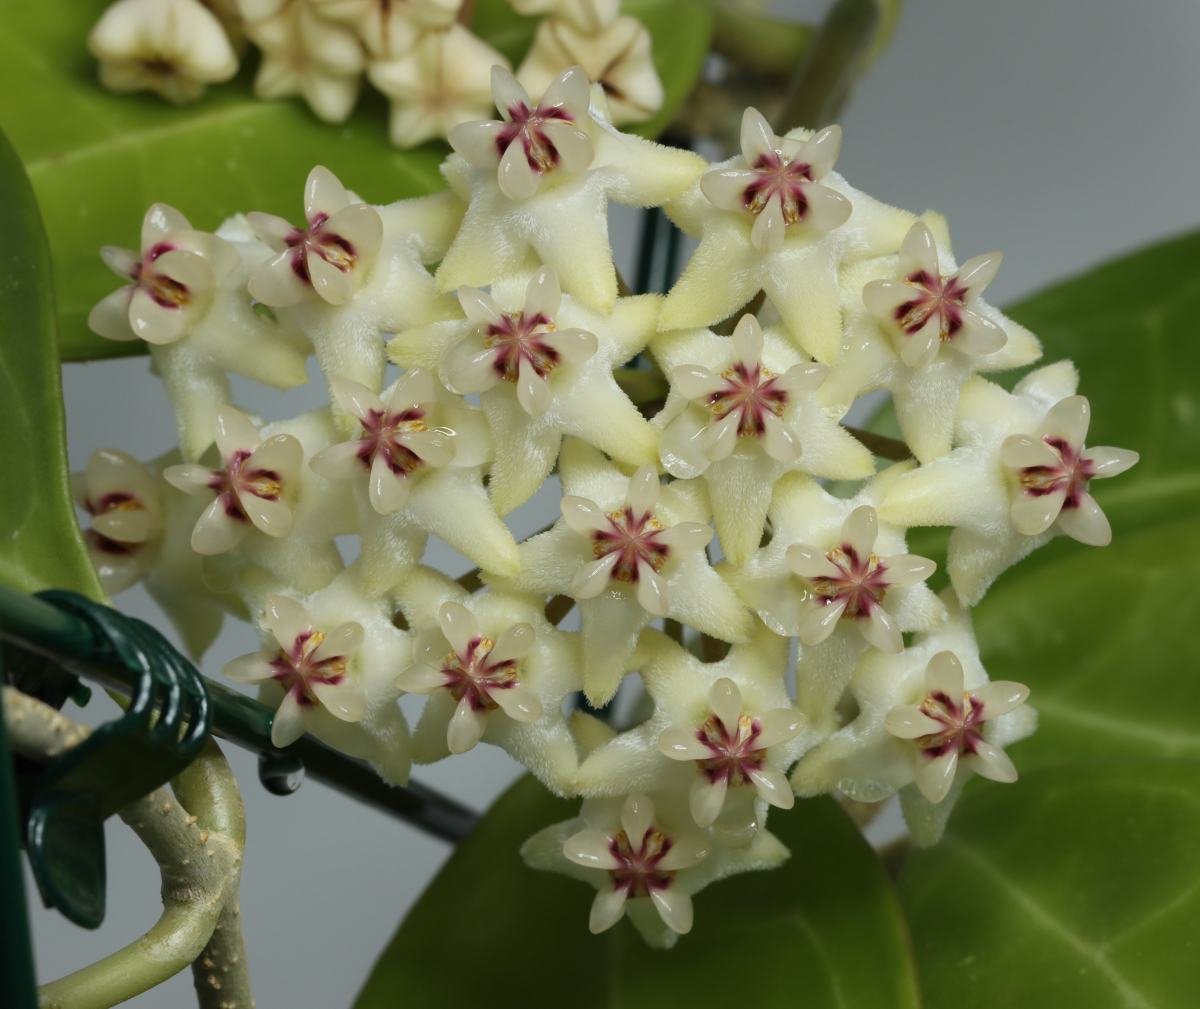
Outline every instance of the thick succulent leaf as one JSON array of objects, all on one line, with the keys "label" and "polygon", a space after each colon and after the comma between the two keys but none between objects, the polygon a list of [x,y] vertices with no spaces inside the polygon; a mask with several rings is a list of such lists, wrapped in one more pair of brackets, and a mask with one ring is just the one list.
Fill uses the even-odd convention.
[{"label": "thick succulent leaf", "polygon": [[750,991],[755,1006],[793,1006],[800,990],[806,1009],[840,1006],[916,1007],[918,1000],[905,929],[893,891],[877,859],[850,821],[830,799],[800,801],[794,811],[772,811],[770,827],[795,854],[782,868],[735,877],[715,884],[695,897],[696,927],[669,953],[649,948],[626,919],[599,937],[587,932],[588,911],[595,891],[576,880],[527,868],[517,854],[522,841],[536,830],[576,814],[578,804],[554,798],[532,778],[525,777],[500,798],[418,901],[381,957],[354,1009],[441,1009],[448,1004],[494,1008],[569,1005],[574,1009],[674,1009],[685,1006],[742,1004]]},{"label": "thick succulent leaf", "polygon": [[83,542],[69,490],[60,364],[55,343],[55,317],[50,255],[34,195],[18,157],[6,138],[0,133],[0,234],[5,235],[6,251],[0,262],[0,470],[4,475],[4,492],[0,497],[0,581],[28,593],[51,587],[73,589],[101,601],[107,600]]},{"label": "thick succulent leaf", "polygon": [[92,306],[121,283],[100,260],[99,247],[108,244],[137,248],[142,215],[155,200],[177,206],[197,229],[212,230],[232,213],[258,210],[300,220],[304,180],[315,163],[324,164],[367,201],[382,202],[428,193],[443,187],[437,168],[446,151],[441,144],[402,153],[390,147],[386,133],[386,105],[381,96],[366,92],[352,118],[340,126],[323,125],[298,99],[263,102],[251,96],[251,60],[243,61],[243,72],[232,82],[212,88],[202,101],[180,109],[151,94],[120,96],[103,92],[96,80],[96,65],[86,48],[87,35],[107,5],[106,0],[0,0],[0,92],[8,96],[0,105],[0,122],[25,164],[42,210],[58,280],[60,343],[65,361],[143,353],[142,341],[114,342],[93,335],[85,323]]},{"label": "thick succulent leaf", "polygon": [[913,853],[901,874],[900,891],[912,930],[926,1009],[977,1009],[1085,1006],[1091,1009],[1184,1009],[1195,1005],[1200,983],[1200,957],[1195,956],[1195,937],[1200,928],[1200,848],[1194,841],[1200,829],[1200,762],[1166,760],[1097,762],[1039,770],[1013,785],[988,785],[963,799],[940,846]]}]

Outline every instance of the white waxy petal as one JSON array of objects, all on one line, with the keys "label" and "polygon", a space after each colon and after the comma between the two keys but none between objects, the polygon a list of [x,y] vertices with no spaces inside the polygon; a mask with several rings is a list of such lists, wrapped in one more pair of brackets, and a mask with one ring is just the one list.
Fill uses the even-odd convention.
[{"label": "white waxy petal", "polygon": [[757,250],[774,254],[782,249],[785,236],[786,223],[782,210],[781,195],[776,191],[769,198],[766,205],[756,217],[751,233],[751,243]]},{"label": "white waxy petal", "polygon": [[526,319],[541,315],[546,321],[553,322],[560,310],[562,296],[557,274],[552,267],[542,266],[535,273],[527,285],[523,310]]},{"label": "white waxy petal", "polygon": [[553,401],[553,394],[548,380],[540,376],[527,357],[522,356],[519,362],[518,377],[516,388],[518,401],[524,411],[531,416],[540,416],[547,412]]},{"label": "white waxy petal", "polygon": [[636,594],[639,603],[647,612],[657,616],[666,616],[670,609],[670,590],[666,582],[648,563],[639,560]]},{"label": "white waxy petal", "polygon": [[476,710],[471,706],[470,695],[464,695],[458,704],[447,728],[447,744],[451,753],[458,754],[467,752],[474,748],[481,738],[486,728],[486,712]]},{"label": "white waxy petal", "polygon": [[1028,686],[1012,681],[993,681],[982,685],[970,691],[972,698],[982,705],[984,720],[994,718],[1013,710],[1026,701],[1030,693]]},{"label": "white waxy petal", "polygon": [[186,463],[181,466],[168,466],[162,473],[163,479],[186,494],[203,494],[212,492],[211,482],[215,475],[207,466],[199,466],[195,463]]},{"label": "white waxy petal", "polygon": [[774,380],[776,387],[788,391],[795,399],[804,398],[816,392],[829,373],[829,369],[826,365],[814,362],[795,365]]},{"label": "white waxy petal", "polygon": [[890,734],[898,738],[911,739],[942,732],[944,725],[925,714],[919,707],[912,705],[894,707],[888,711],[885,717],[885,727]]},{"label": "white waxy petal", "polygon": [[763,334],[757,319],[753,314],[746,313],[738,321],[731,338],[735,360],[739,361],[751,371],[760,364],[763,345]]},{"label": "white waxy petal", "polygon": [[829,559],[826,553],[807,543],[795,543],[788,547],[785,557],[789,568],[798,576],[805,578],[839,578],[843,576],[842,570]]},{"label": "white waxy petal", "polygon": [[728,732],[736,726],[743,711],[743,701],[741,691],[734,680],[724,677],[715,681],[710,689],[708,697],[710,709],[724,725]]},{"label": "white waxy petal", "polygon": [[1010,508],[1010,515],[1014,526],[1021,534],[1029,536],[1037,535],[1045,531],[1059,516],[1066,497],[1066,490],[1056,490],[1050,493],[1035,496],[1023,490],[1019,491]]},{"label": "white waxy petal", "polygon": [[612,570],[621,558],[618,552],[612,552],[597,560],[586,563],[574,577],[571,586],[571,595],[577,599],[589,599],[600,595],[608,586]]},{"label": "white waxy petal", "polygon": [[301,303],[312,295],[312,288],[297,273],[293,266],[293,257],[302,254],[302,250],[289,250],[281,253],[257,269],[248,282],[248,291],[254,299],[271,307],[286,307]]},{"label": "white waxy petal", "polygon": [[1077,395],[1062,400],[1051,408],[1042,422],[1038,434],[1044,437],[1060,438],[1077,449],[1083,446],[1090,423],[1090,404],[1086,397]]},{"label": "white waxy petal", "polygon": [[936,571],[936,562],[916,555],[892,555],[880,561],[884,569],[881,577],[884,584],[907,586],[915,585],[928,578]]},{"label": "white waxy petal", "polygon": [[354,297],[354,284],[351,275],[328,262],[315,251],[309,251],[305,260],[313,289],[326,302],[336,305],[348,304]]},{"label": "white waxy petal", "polygon": [[742,153],[748,165],[753,168],[758,158],[765,155],[777,156],[777,138],[769,123],[760,112],[752,107],[747,107],[744,112],[740,130],[740,144]]},{"label": "white waxy petal", "polygon": [[511,121],[515,113],[522,109],[527,111],[532,110],[533,106],[525,89],[510,72],[498,65],[493,65],[491,72],[492,93],[497,108],[505,121]]},{"label": "white waxy petal", "polygon": [[1095,546],[1106,546],[1111,542],[1112,534],[1110,523],[1099,506],[1090,494],[1082,493],[1077,507],[1064,507],[1057,516],[1058,527],[1067,535],[1082,543]]},{"label": "white waxy petal", "polygon": [[550,141],[560,156],[559,168],[566,172],[574,174],[587,170],[595,156],[593,144],[587,133],[575,124],[560,120],[553,120],[542,123],[540,129]]},{"label": "white waxy petal", "polygon": [[204,555],[215,555],[223,553],[237,546],[245,536],[250,527],[249,523],[229,515],[225,508],[224,497],[220,496],[213,501],[197,521],[191,537],[191,546],[195,552]]},{"label": "white waxy petal", "polygon": [[266,471],[273,474],[278,480],[286,485],[295,481],[303,462],[303,447],[296,437],[286,434],[279,434],[268,439],[255,449],[242,468],[242,474],[253,474],[257,471]]},{"label": "white waxy petal", "polygon": [[707,828],[715,822],[723,810],[728,788],[727,778],[722,777],[715,781],[710,780],[707,774],[698,772],[692,783],[689,794],[689,808],[696,826]]},{"label": "white waxy petal", "polygon": [[217,408],[215,412],[214,431],[217,447],[223,459],[228,460],[240,452],[255,452],[262,443],[259,431],[246,415],[235,407],[224,405]]},{"label": "white waxy petal", "polygon": [[645,835],[654,822],[655,808],[649,797],[642,793],[632,793],[626,799],[621,812],[621,824],[634,851],[640,848]]},{"label": "white waxy petal", "polygon": [[801,182],[799,186],[808,205],[808,209],[802,220],[804,225],[818,232],[829,232],[845,224],[852,214],[852,206],[849,200],[841,194],[827,187],[815,183]]},{"label": "white waxy petal", "polygon": [[880,605],[877,604],[871,607],[869,614],[854,621],[864,638],[873,646],[891,654],[897,654],[903,651],[904,646],[901,632],[893,617]]},{"label": "white waxy petal", "polygon": [[296,698],[294,692],[289,690],[285,695],[273,718],[271,733],[272,744],[277,747],[286,747],[304,735],[307,727],[304,712]]},{"label": "white waxy petal", "polygon": [[701,449],[706,459],[715,462],[728,458],[733,452],[737,444],[740,421],[740,411],[734,411],[722,419],[708,423],[701,440]]},{"label": "white waxy petal", "polygon": [[1018,434],[1007,437],[1001,445],[1000,452],[1001,461],[1010,468],[1017,469],[1040,467],[1057,469],[1062,467],[1062,459],[1043,439],[1027,434]]},{"label": "white waxy petal", "polygon": [[599,349],[599,341],[595,334],[581,329],[565,329],[543,334],[541,341],[555,350],[567,365],[579,365],[591,359]]},{"label": "white waxy petal", "polygon": [[457,292],[458,300],[468,320],[473,324],[478,326],[487,325],[500,325],[505,322],[506,317],[499,309],[495,302],[489,294],[476,288],[465,286],[461,286]]},{"label": "white waxy petal", "polygon": [[802,732],[807,721],[801,712],[785,708],[776,708],[757,716],[760,730],[755,742],[758,747],[766,749],[791,740]]},{"label": "white waxy petal", "polygon": [[359,454],[359,441],[336,444],[317,453],[309,460],[309,467],[316,473],[328,479],[341,480],[355,479],[367,472],[367,467]]},{"label": "white waxy petal", "polygon": [[917,331],[903,334],[900,355],[904,364],[915,371],[919,371],[929,366],[936,358],[941,346],[941,319],[939,314],[931,313],[924,324]]},{"label": "white waxy petal", "polygon": [[899,265],[902,276],[906,279],[918,273],[923,273],[930,277],[940,277],[940,270],[935,239],[929,227],[923,222],[917,221],[910,228],[902,242],[899,252]]},{"label": "white waxy petal", "polygon": [[940,693],[959,705],[964,692],[964,675],[961,663],[954,653],[948,650],[934,654],[925,671],[925,686],[928,694]]},{"label": "white waxy petal", "polygon": [[454,652],[464,659],[468,654],[471,642],[483,637],[478,621],[472,612],[459,603],[448,601],[439,609],[438,620],[442,631]]},{"label": "white waxy petal", "polygon": [[191,230],[191,226],[187,218],[178,210],[164,203],[155,202],[146,212],[143,218],[140,236],[141,248],[147,250],[168,234],[173,232]]},{"label": "white waxy petal", "polygon": [[746,189],[759,180],[759,173],[745,169],[721,169],[708,172],[701,177],[700,186],[705,197],[718,208],[729,211],[741,211],[746,209]]},{"label": "white waxy petal", "polygon": [[811,646],[819,644],[832,634],[846,606],[845,602],[840,601],[820,606],[814,605],[801,615],[796,634],[804,644]]},{"label": "white waxy petal", "polygon": [[692,899],[685,889],[674,883],[665,889],[651,889],[650,896],[662,920],[669,928],[678,933],[685,934],[690,931],[693,925],[694,915]]},{"label": "white waxy petal", "polygon": [[1105,478],[1115,476],[1127,470],[1137,463],[1140,455],[1135,451],[1114,447],[1102,446],[1089,449],[1082,453],[1082,458],[1091,464],[1092,475],[1097,478]]},{"label": "white waxy petal", "polygon": [[509,717],[518,722],[529,723],[536,721],[542,716],[543,706],[540,697],[533,690],[523,687],[512,687],[505,689],[488,690],[488,695]]},{"label": "white waxy petal", "polygon": [[1003,256],[1001,252],[992,252],[971,258],[961,266],[957,274],[958,281],[968,288],[964,301],[969,304],[992,282],[1002,262]]},{"label": "white waxy petal", "polygon": [[1012,761],[1004,751],[983,740],[975,742],[975,751],[964,754],[964,761],[975,772],[988,779],[1004,783],[1012,783],[1018,779],[1018,771]]},{"label": "white waxy petal", "polygon": [[671,848],[660,860],[657,867],[665,871],[675,871],[692,867],[707,858],[712,852],[712,844],[705,836],[694,832],[688,832],[673,835]]},{"label": "white waxy petal", "polygon": [[382,244],[383,224],[378,212],[368,204],[358,203],[346,207],[335,214],[324,225],[319,232],[322,242],[335,237],[348,244],[354,259],[354,268],[361,268],[362,264],[373,262]]},{"label": "white waxy petal", "polygon": [[456,448],[451,436],[442,431],[435,430],[431,431],[401,433],[397,439],[408,448],[426,464],[433,467],[443,467],[450,464],[456,456]]},{"label": "white waxy petal", "polygon": [[439,669],[451,648],[445,636],[439,628],[428,628],[417,633],[413,646],[413,660]]},{"label": "white waxy petal", "polygon": [[791,809],[794,805],[795,797],[786,776],[769,762],[764,762],[759,768],[750,770],[750,777],[759,796],[770,804],[782,809]]},{"label": "white waxy petal", "polygon": [[369,418],[372,413],[382,415],[386,409],[381,399],[371,390],[359,383],[344,377],[335,375],[330,380],[330,387],[338,404],[344,412],[363,421]]},{"label": "white waxy petal", "polygon": [[350,199],[344,187],[333,173],[323,166],[317,165],[309,172],[304,189],[304,204],[306,217],[310,224],[319,216],[331,217],[350,205]]},{"label": "white waxy petal", "polygon": [[366,695],[361,687],[357,684],[346,681],[336,685],[315,681],[310,684],[313,693],[330,714],[345,722],[358,722],[365,716],[367,705]]},{"label": "white waxy petal", "polygon": [[1004,347],[1008,339],[1004,329],[984,316],[970,309],[964,309],[960,311],[961,327],[949,340],[948,345],[959,352],[973,356],[983,356],[994,353]]},{"label": "white waxy petal", "polygon": [[222,671],[225,676],[237,682],[246,683],[256,683],[271,678],[275,672],[269,662],[275,657],[275,653],[250,653],[231,661],[223,666]]},{"label": "white waxy petal", "polygon": [[839,155],[842,138],[842,130],[838,125],[832,125],[821,130],[802,144],[793,160],[800,160],[811,166],[813,179],[818,182],[831,171]]},{"label": "white waxy petal", "polygon": [[850,545],[863,559],[868,558],[871,554],[878,535],[878,518],[875,509],[869,505],[863,505],[851,512],[844,522],[840,533],[842,543]]},{"label": "white waxy petal", "polygon": [[373,509],[380,515],[392,515],[406,504],[410,495],[410,486],[412,478],[395,473],[388,463],[385,453],[379,452],[372,461],[369,478],[369,496]]},{"label": "white waxy petal", "polygon": [[512,660],[518,660],[524,658],[533,646],[536,636],[534,629],[529,623],[518,623],[508,628],[497,638],[488,660],[492,665]]},{"label": "white waxy petal", "polygon": [[770,457],[784,464],[791,464],[800,459],[803,450],[799,438],[791,426],[772,413],[766,412],[762,419],[764,431],[763,448]]},{"label": "white waxy petal", "polygon": [[945,753],[931,760],[923,757],[915,771],[915,782],[923,797],[934,804],[944,800],[953,782],[957,766],[958,754],[956,749],[952,748]]},{"label": "white waxy petal", "polygon": [[276,253],[285,252],[289,247],[287,241],[297,230],[290,222],[283,218],[271,214],[260,212],[251,212],[246,215],[247,222],[258,237]]},{"label": "white waxy petal", "polygon": [[500,133],[504,129],[503,125],[495,121],[477,120],[459,124],[451,128],[446,137],[453,149],[471,164],[484,169],[495,169],[499,164],[501,157],[499,146]]},{"label": "white waxy petal", "polygon": [[349,621],[338,625],[328,632],[321,643],[311,656],[312,662],[321,662],[329,659],[348,656],[361,648],[364,640],[364,631],[362,625],[356,622]]},{"label": "white waxy petal", "polygon": [[548,86],[537,107],[538,114],[543,116],[552,109],[560,109],[578,123],[586,122],[591,96],[591,83],[585,70],[581,66],[575,65],[566,69]]},{"label": "white waxy petal", "polygon": [[591,908],[589,920],[589,930],[594,934],[602,933],[617,923],[624,914],[626,894],[624,889],[616,889],[609,882],[597,893]]},{"label": "white waxy petal", "polygon": [[427,695],[446,685],[446,678],[440,669],[429,665],[424,662],[418,662],[409,666],[396,676],[393,682],[396,687],[406,692],[421,695]]},{"label": "white waxy petal", "polygon": [[397,382],[388,403],[388,414],[393,417],[407,409],[436,401],[437,397],[437,383],[433,373],[423,368],[418,367],[405,372]]},{"label": "white waxy petal", "polygon": [[155,523],[149,511],[144,509],[132,510],[123,510],[118,508],[93,517],[91,525],[94,530],[101,535],[113,540],[124,543],[143,543],[148,540],[155,527]]},{"label": "white waxy petal", "polygon": [[581,535],[590,536],[592,532],[607,530],[611,527],[608,517],[597,504],[589,499],[572,495],[565,495],[560,502],[560,510],[568,526]]},{"label": "white waxy petal", "polygon": [[682,522],[665,529],[658,534],[658,541],[670,547],[672,554],[679,556],[686,556],[704,549],[712,539],[714,534],[713,527],[699,522]]},{"label": "white waxy petal", "polygon": [[268,500],[251,493],[243,492],[238,494],[239,503],[255,528],[269,536],[277,538],[286,535],[292,528],[293,516],[290,508],[281,502]]},{"label": "white waxy petal", "polygon": [[502,158],[497,170],[499,187],[504,195],[513,201],[523,201],[533,196],[539,188],[541,176],[529,163],[522,138],[519,134],[509,145]]},{"label": "white waxy petal", "polygon": [[128,310],[129,327],[137,337],[155,345],[165,345],[178,341],[185,335],[188,319],[183,310],[179,308],[169,308],[159,305],[143,287],[138,287],[130,298]]},{"label": "white waxy petal", "polygon": [[652,464],[646,463],[639,467],[630,479],[625,503],[632,509],[635,520],[640,519],[652,511],[659,498],[661,487],[657,471]]},{"label": "white waxy petal", "polygon": [[878,318],[896,323],[896,313],[899,308],[915,299],[917,292],[912,286],[900,280],[872,280],[865,285],[862,292],[862,299],[866,308]]},{"label": "white waxy petal", "polygon": [[297,640],[303,636],[308,636],[316,630],[310,614],[302,604],[288,597],[280,595],[272,595],[266,602],[261,622],[271,631],[281,648],[290,654]]},{"label": "white waxy petal", "polygon": [[695,730],[680,726],[670,726],[660,734],[657,744],[659,751],[669,758],[676,760],[704,760],[712,757],[712,750],[698,738]]},{"label": "white waxy petal", "polygon": [[705,402],[713,393],[725,387],[725,379],[702,366],[689,364],[676,367],[672,370],[671,380],[688,400]]},{"label": "white waxy petal", "polygon": [[578,864],[602,870],[620,869],[623,863],[612,854],[612,838],[601,830],[589,829],[573,835],[564,843],[563,852],[566,858]]},{"label": "white waxy petal", "polygon": [[496,347],[474,353],[453,365],[446,377],[447,384],[452,390],[461,394],[476,392],[483,392],[499,384],[502,380],[496,368],[496,362],[502,351]]},{"label": "white waxy petal", "polygon": [[95,305],[88,316],[88,326],[94,332],[108,339],[126,341],[138,339],[129,322],[129,308],[132,296],[138,288],[132,285],[127,285],[111,293]]}]

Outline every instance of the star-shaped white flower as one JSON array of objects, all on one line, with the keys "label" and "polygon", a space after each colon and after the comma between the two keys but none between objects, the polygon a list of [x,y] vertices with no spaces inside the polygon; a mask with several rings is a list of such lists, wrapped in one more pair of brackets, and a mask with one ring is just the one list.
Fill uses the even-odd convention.
[{"label": "star-shaped white flower", "polygon": [[824,365],[806,361],[782,338],[770,331],[765,338],[755,317],[748,314],[741,318],[731,339],[700,330],[661,334],[650,346],[655,359],[671,380],[672,391],[653,424],[662,431],[658,452],[667,471],[680,478],[703,476],[707,486],[723,551],[736,564],[743,565],[759,545],[774,484],[786,471],[799,470],[830,479],[860,479],[874,472],[870,451],[825,415],[811,395],[830,370]]},{"label": "star-shaped white flower", "polygon": [[625,798],[585,799],[579,817],[546,828],[527,840],[520,853],[533,868],[559,872],[595,886],[598,891],[590,913],[589,928],[595,934],[614,926],[626,914],[652,946],[668,948],[693,925],[692,895],[714,881],[741,872],[775,867],[788,857],[788,851],[770,832],[761,832],[749,848],[728,848],[692,825],[685,793],[665,792],[647,794],[636,792]]},{"label": "star-shaped white flower", "polygon": [[99,76],[104,87],[119,94],[151,89],[174,104],[184,104],[201,98],[208,84],[229,80],[237,72],[238,62],[224,30],[212,11],[197,0],[119,0],[105,11],[88,37],[88,50],[100,61]]},{"label": "star-shaped white flower", "polygon": [[516,74],[517,79],[530,94],[546,93],[554,78],[572,66],[582,66],[590,81],[601,86],[606,96],[614,126],[645,122],[657,113],[664,101],[664,91],[652,58],[652,40],[644,24],[632,16],[622,15],[599,32],[582,31],[563,17],[547,17],[539,25],[532,44]]},{"label": "star-shaped white flower", "polygon": [[611,313],[618,291],[608,238],[607,200],[635,206],[655,206],[682,193],[703,172],[704,160],[691,152],[665,147],[617,130],[588,110],[590,91],[585,72],[577,66],[562,74],[534,111],[522,88],[505,71],[494,71],[497,106],[515,116],[511,121],[467,123],[455,128],[450,138],[457,151],[441,167],[450,187],[470,205],[459,232],[438,270],[439,290],[453,291],[464,285],[483,287],[521,270],[531,248],[541,262],[554,268],[564,289],[596,312]]},{"label": "star-shaped white flower", "polygon": [[751,843],[764,824],[767,804],[790,809],[794,800],[785,773],[801,753],[797,739],[805,722],[788,697],[783,679],[788,663],[788,641],[759,624],[751,642],[734,646],[723,660],[706,664],[658,631],[643,630],[633,661],[655,705],[648,720],[600,745],[587,756],[576,780],[577,791],[588,797],[621,795],[633,788],[689,790],[689,805],[695,824],[713,828],[723,844],[743,847]]},{"label": "star-shaped white flower", "polygon": [[550,530],[526,541],[521,547],[521,574],[514,579],[487,578],[494,584],[541,596],[564,594],[577,599],[582,618],[584,653],[584,689],[594,705],[609,701],[624,675],[638,635],[656,617],[667,616],[723,640],[744,641],[750,633],[750,619],[731,589],[710,566],[703,548],[712,537],[705,501],[688,482],[679,481],[661,488],[653,466],[643,466],[630,479],[592,447],[570,438],[565,441],[559,463],[563,488],[562,519]]},{"label": "star-shaped white flower", "polygon": [[456,23],[423,32],[408,49],[387,60],[376,60],[368,66],[368,79],[391,100],[390,137],[393,144],[402,148],[412,147],[434,138],[445,137],[457,126],[489,114],[493,106],[491,79],[493,66],[509,67],[507,59],[461,25]]},{"label": "star-shaped white flower", "polygon": [[[932,562],[907,555],[903,528],[878,519],[875,513],[891,485],[913,468],[913,463],[891,465],[867,483],[853,499],[834,498],[805,474],[788,474],[777,483],[769,514],[772,537],[741,570],[727,573],[739,594],[776,633],[802,638],[796,674],[798,703],[811,725],[811,736],[819,737],[831,729],[836,705],[859,656],[874,642],[896,651],[903,645],[899,632],[929,629],[944,620],[945,607],[922,582],[934,569]],[[880,573],[881,558],[895,566]]]},{"label": "star-shaped white flower", "polygon": [[963,385],[955,432],[956,448],[944,457],[917,469],[892,485],[879,510],[885,520],[904,525],[956,526],[949,543],[948,568],[955,590],[966,605],[975,605],[1001,572],[1061,531],[1094,545],[1105,545],[1111,538],[1109,523],[1086,490],[1090,478],[1115,475],[1137,462],[1137,453],[1119,449],[1084,450],[1088,418],[1087,400],[1074,396],[1078,377],[1073,365],[1065,360],[1030,373],[1010,393],[978,376]]},{"label": "star-shaped white flower", "polygon": [[187,493],[199,495],[215,494],[211,504],[197,522],[192,535],[192,548],[200,554],[219,554],[234,548],[242,541],[252,526],[270,537],[282,537],[291,530],[293,518],[288,502],[303,459],[303,450],[298,440],[290,435],[280,434],[265,440],[248,417],[231,405],[217,408],[214,422],[216,443],[225,465],[219,472],[194,463],[168,467],[163,475],[168,482]]},{"label": "star-shaped white flower", "polygon": [[471,750],[480,740],[502,747],[559,795],[571,794],[577,766],[576,749],[562,709],[565,699],[581,687],[582,675],[578,636],[562,632],[549,623],[538,600],[492,590],[473,597],[447,578],[427,568],[418,568],[400,591],[400,606],[416,635],[410,665],[395,678],[397,686],[410,693],[430,695],[414,734],[414,757],[421,764]]},{"label": "star-shaped white flower", "polygon": [[98,449],[89,458],[85,472],[71,473],[71,490],[76,504],[91,516],[91,526],[84,534],[90,556],[106,592],[113,595],[131,586],[143,577],[153,564],[164,526],[161,488],[157,480],[144,465],[126,453],[115,449]]},{"label": "star-shaped white flower", "polygon": [[778,310],[792,339],[816,360],[833,365],[842,345],[842,316],[837,272],[845,263],[895,252],[915,216],[885,205],[848,186],[831,168],[841,134],[833,126],[817,134],[795,129],[782,139],[774,136],[756,111],[748,108],[743,122],[743,153],[715,167],[664,209],[685,233],[701,240],[685,271],[669,294],[658,325],[661,331],[709,326],[733,314],[763,289]]},{"label": "star-shaped white flower", "polygon": [[873,650],[863,655],[849,681],[848,690],[855,703],[856,716],[801,759],[790,780],[799,795],[813,795],[837,789],[860,801],[876,802],[899,790],[904,813],[915,840],[923,846],[937,842],[966,779],[975,771],[998,780],[1015,780],[1016,771],[1002,749],[1034,732],[1037,712],[1022,703],[1029,692],[1022,685],[1004,682],[990,683],[979,657],[969,612],[949,589],[943,596],[949,617],[934,630],[917,634],[909,648],[897,655]]},{"label": "star-shaped white flower", "polygon": [[349,116],[356,102],[365,58],[363,47],[351,29],[320,16],[315,6],[306,0],[292,0],[281,4],[268,4],[261,18],[246,13],[245,34],[262,50],[262,60],[254,84],[254,94],[263,100],[301,95],[316,115],[326,122],[339,123]]},{"label": "star-shaped white flower", "polygon": [[453,22],[461,5],[461,0],[308,0],[319,16],[344,25],[353,30],[372,60],[395,60],[411,50],[426,29],[433,27],[442,27]]},{"label": "star-shaped white flower", "polygon": [[458,296],[468,319],[409,330],[390,342],[389,353],[398,364],[435,367],[446,386],[461,393],[478,392],[497,450],[491,472],[490,495],[499,514],[506,514],[530,498],[552,470],[565,434],[580,437],[624,464],[636,466],[656,458],[656,434],[614,380],[613,370],[634,356],[653,335],[659,299],[651,295],[619,299],[609,317],[599,315],[560,292],[555,271],[545,265],[535,272],[521,296],[513,297],[515,284],[494,284],[492,296],[473,288],[461,288]]}]

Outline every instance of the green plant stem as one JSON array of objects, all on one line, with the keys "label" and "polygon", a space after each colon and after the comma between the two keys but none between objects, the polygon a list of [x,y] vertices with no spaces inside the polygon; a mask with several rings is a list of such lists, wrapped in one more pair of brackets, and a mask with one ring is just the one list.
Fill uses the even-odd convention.
[{"label": "green plant stem", "polygon": [[711,4],[714,16],[713,50],[750,70],[767,76],[788,78],[804,57],[816,33],[814,26],[773,18],[724,0],[716,0]]}]

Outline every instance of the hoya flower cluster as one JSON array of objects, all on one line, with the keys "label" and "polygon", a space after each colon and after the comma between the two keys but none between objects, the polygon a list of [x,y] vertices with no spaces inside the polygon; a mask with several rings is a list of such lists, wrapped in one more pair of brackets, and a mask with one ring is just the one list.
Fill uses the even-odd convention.
[{"label": "hoya flower cluster", "polygon": [[[497,65],[491,80],[501,118],[456,125],[442,194],[372,208],[316,166],[290,220],[249,212],[204,235],[168,206],[149,208],[139,251],[103,251],[125,283],[93,311],[92,327],[111,339],[146,339],[179,421],[180,452],[144,466],[119,451],[99,451],[76,483],[96,564],[112,592],[143,577],[197,651],[213,638],[223,612],[249,616],[261,630],[262,650],[225,666],[277,710],[272,738],[283,746],[307,730],[404,783],[411,765],[451,758],[483,743],[503,747],[557,794],[581,798],[578,818],[536,833],[523,849],[530,864],[570,874],[598,888],[589,927],[600,932],[627,914],[652,943],[667,947],[693,924],[692,894],[723,875],[776,866],[790,854],[768,829],[769,809],[832,790],[869,802],[898,792],[914,838],[933,843],[969,774],[1013,782],[1018,772],[1005,750],[1036,727],[1024,685],[989,681],[972,634],[971,609],[1005,568],[1059,533],[1102,546],[1112,534],[1088,487],[1133,465],[1135,453],[1086,445],[1089,413],[1068,360],[1032,370],[1009,392],[983,376],[1036,361],[1038,340],[981,298],[999,254],[955,262],[943,219],[883,206],[836,173],[839,129],[775,136],[758,111],[746,110],[740,154],[719,165],[615,130],[603,89],[578,66],[529,89]],[[662,207],[700,246],[668,295],[620,296],[607,235],[607,201]],[[229,401],[229,371],[283,388],[302,381],[306,356],[315,354],[330,390],[327,408],[269,425]],[[838,422],[859,396],[887,388],[913,459],[888,464]],[[519,544],[502,519],[541,489],[556,469],[560,519]],[[926,587],[936,564],[907,550],[906,530],[917,525],[952,525],[945,593]],[[429,537],[438,537],[480,568],[481,580],[455,580],[421,563]],[[624,725],[585,714],[580,697],[602,710],[635,672],[646,693]],[[630,400],[630,377],[659,370],[670,388],[660,409]],[[411,734],[396,700],[404,692],[428,697]],[[357,535],[360,555],[346,565],[334,540]],[[581,8],[561,8],[573,32],[589,27]],[[579,631],[558,626],[577,609]]]},{"label": "hoya flower cluster", "polygon": [[[116,93],[151,90],[177,105],[199,100],[208,85],[233,78],[248,39],[262,52],[253,90],[260,99],[301,96],[320,119],[334,123],[345,121],[356,105],[364,75],[391,103],[390,135],[394,145],[407,148],[445,135],[457,125],[489,115],[493,107],[491,72],[495,65],[512,70],[507,58],[468,29],[475,0],[117,0],[102,16],[89,37],[89,49],[99,61],[100,83]],[[651,58],[651,35],[638,19],[620,13],[618,0],[511,0],[515,11],[523,15],[544,15],[516,75],[524,88],[539,95],[566,68],[580,65],[592,83],[600,84],[608,97],[611,119],[617,126],[651,119],[664,103],[663,88]]]}]

